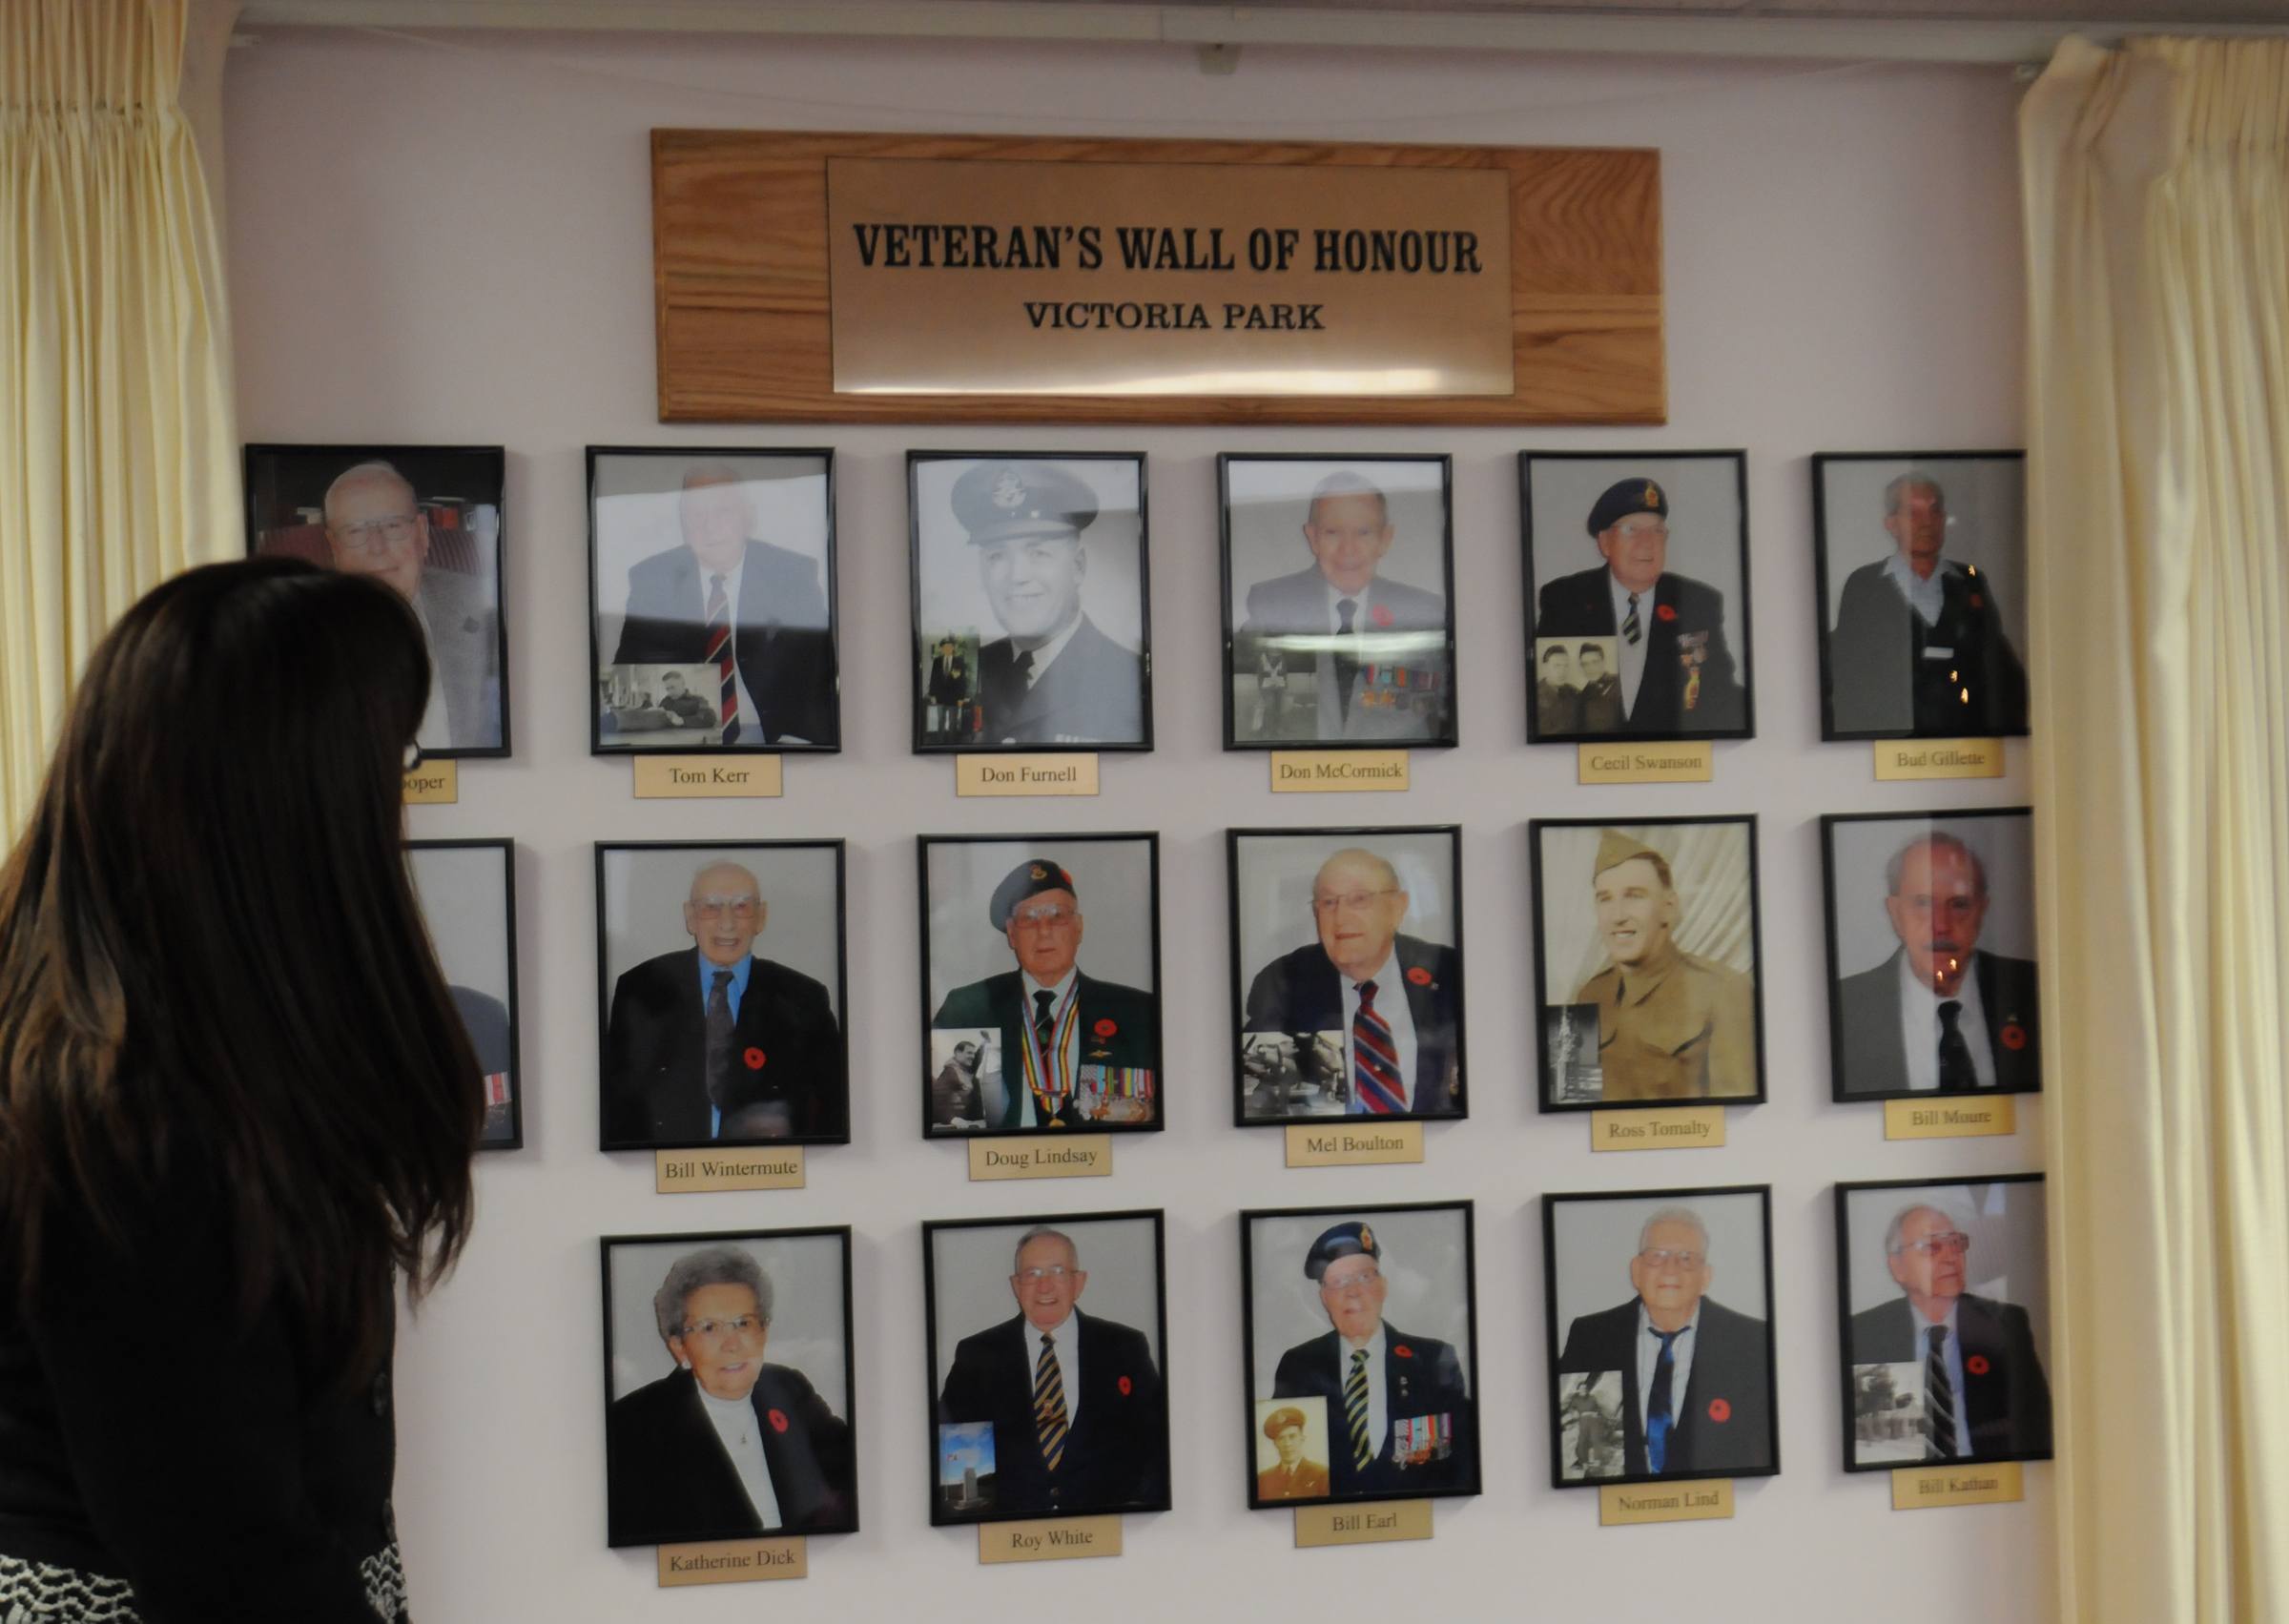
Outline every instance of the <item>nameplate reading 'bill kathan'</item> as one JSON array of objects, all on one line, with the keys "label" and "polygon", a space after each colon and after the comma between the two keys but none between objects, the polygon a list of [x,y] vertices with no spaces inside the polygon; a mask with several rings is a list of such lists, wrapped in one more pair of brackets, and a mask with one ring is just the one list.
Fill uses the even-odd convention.
[{"label": "nameplate reading 'bill kathan'", "polygon": [[1884,740],[1874,744],[1874,777],[1879,781],[2003,777],[2005,771],[2004,744],[1999,737],[1943,740]]},{"label": "nameplate reading 'bill kathan'", "polygon": [[1278,750],[1270,755],[1270,787],[1273,792],[1318,792],[1356,791],[1407,791],[1410,788],[1411,757],[1408,750]]},{"label": "nameplate reading 'bill kathan'", "polygon": [[2009,1095],[1987,1098],[1930,1097],[1918,1100],[1893,1100],[1886,1101],[1886,1137],[1888,1141],[2013,1135],[2016,1131],[2015,1100]]},{"label": "nameplate reading 'bill kathan'", "polygon": [[1117,1556],[1123,1553],[1123,1526],[1118,1514],[983,1524],[979,1527],[979,1555],[981,1563],[990,1564]]},{"label": "nameplate reading 'bill kathan'", "polygon": [[807,1540],[797,1536],[659,1546],[656,1550],[659,1586],[668,1587],[807,1578]]},{"label": "nameplate reading 'bill kathan'", "polygon": [[403,775],[403,798],[406,805],[454,804],[458,802],[458,761],[451,759],[425,762]]},{"label": "nameplate reading 'bill kathan'", "polygon": [[1294,1512],[1294,1538],[1297,1549],[1406,1540],[1426,1540],[1433,1537],[1433,1502],[1426,1499],[1297,1507]]},{"label": "nameplate reading 'bill kathan'", "polygon": [[805,1188],[806,1182],[806,1155],[804,1146],[794,1145],[763,1149],[717,1149],[655,1152],[655,1193],[665,1194]]},{"label": "nameplate reading 'bill kathan'", "polygon": [[1713,744],[1704,740],[1699,743],[1579,745],[1578,783],[1585,784],[1685,783],[1713,781]]},{"label": "nameplate reading 'bill kathan'", "polygon": [[1667,1485],[1603,1486],[1599,1491],[1599,1519],[1602,1527],[1731,1518],[1735,1515],[1734,1485],[1731,1479],[1709,1479]]},{"label": "nameplate reading 'bill kathan'", "polygon": [[963,755],[957,758],[957,793],[959,797],[1034,796],[1094,796],[1100,793],[1099,757],[1094,751],[1047,754],[1023,753]]},{"label": "nameplate reading 'bill kathan'", "polygon": [[2009,1462],[1979,1466],[1949,1466],[1932,1465],[1897,1469],[1892,1474],[1892,1504],[1896,1511],[2018,1502],[2025,1498],[2022,1463]]},{"label": "nameplate reading 'bill kathan'", "polygon": [[700,755],[634,757],[632,763],[634,798],[643,799],[676,798],[774,798],[783,795],[782,757],[774,754],[721,758]]},{"label": "nameplate reading 'bill kathan'", "polygon": [[1111,1136],[1045,1131],[1033,1136],[973,1140],[968,1143],[969,1176],[972,1182],[1105,1176],[1114,1171]]},{"label": "nameplate reading 'bill kathan'", "polygon": [[1725,1111],[1722,1105],[1646,1109],[1600,1110],[1590,1113],[1593,1151],[1626,1151],[1664,1149],[1701,1149],[1721,1147],[1726,1142]]},{"label": "nameplate reading 'bill kathan'", "polygon": [[1417,1120],[1378,1125],[1292,1124],[1286,1128],[1287,1165],[1290,1167],[1345,1166],[1422,1162],[1424,1159],[1423,1124]]}]

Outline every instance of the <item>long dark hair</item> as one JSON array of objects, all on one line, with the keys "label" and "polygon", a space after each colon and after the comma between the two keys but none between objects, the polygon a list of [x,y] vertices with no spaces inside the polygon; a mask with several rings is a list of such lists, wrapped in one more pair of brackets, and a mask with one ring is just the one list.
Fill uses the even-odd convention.
[{"label": "long dark hair", "polygon": [[347,1382],[371,1367],[388,1334],[396,1272],[417,1297],[449,1269],[472,1223],[471,1161],[484,1113],[476,1061],[431,949],[402,853],[402,757],[428,703],[428,656],[412,610],[387,587],[285,559],[196,567],[151,590],[106,636],[88,663],[29,828],[0,874],[0,1250],[24,1294],[36,1290],[44,1228],[64,1213],[97,1224],[155,1186],[211,1191],[226,1214],[242,1324],[277,1305],[311,1357]]}]

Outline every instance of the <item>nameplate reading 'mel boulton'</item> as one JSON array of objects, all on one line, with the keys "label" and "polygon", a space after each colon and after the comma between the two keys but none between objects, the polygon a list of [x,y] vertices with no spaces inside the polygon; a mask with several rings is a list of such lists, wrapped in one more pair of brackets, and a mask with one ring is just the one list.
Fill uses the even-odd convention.
[{"label": "nameplate reading 'mel boulton'", "polygon": [[1929,1097],[1922,1100],[1892,1100],[1886,1102],[1886,1139],[1899,1140],[2003,1136],[2016,1133],[2014,1098],[2004,1095],[1988,1098]]},{"label": "nameplate reading 'mel boulton'", "polygon": [[1287,1165],[1290,1167],[1421,1163],[1424,1160],[1423,1125],[1419,1120],[1377,1125],[1291,1124],[1286,1128]]},{"label": "nameplate reading 'mel boulton'", "polygon": [[1433,1536],[1432,1500],[1411,1500],[1298,1507],[1294,1513],[1294,1538],[1298,1549],[1407,1540],[1427,1540]]},{"label": "nameplate reading 'mel boulton'", "polygon": [[1874,776],[1879,782],[1959,778],[2000,778],[2006,771],[2003,742],[1999,737],[1946,740],[1884,740],[1874,744]]},{"label": "nameplate reading 'mel boulton'", "polygon": [[1118,1514],[983,1524],[979,1527],[980,1562],[988,1564],[1118,1556],[1123,1552],[1123,1521]]},{"label": "nameplate reading 'mel boulton'", "polygon": [[1582,745],[1578,747],[1578,781],[1581,784],[1668,783],[1708,782],[1713,780],[1713,744],[1703,741],[1699,743]]},{"label": "nameplate reading 'mel boulton'", "polygon": [[969,1178],[974,1182],[1028,1179],[1108,1176],[1113,1170],[1111,1136],[1103,1134],[1046,1133],[969,1141]]},{"label": "nameplate reading 'mel boulton'", "polygon": [[1706,1479],[1668,1485],[1604,1486],[1599,1490],[1599,1518],[1601,1526],[1621,1526],[1650,1523],[1732,1518],[1736,1512],[1732,1479]]},{"label": "nameplate reading 'mel boulton'", "polygon": [[403,775],[403,800],[407,805],[456,804],[458,800],[458,762],[451,759],[425,762]]},{"label": "nameplate reading 'mel boulton'", "polygon": [[2025,1498],[2022,1464],[2010,1462],[1972,1467],[1930,1466],[1901,1468],[1892,1472],[1893,1509],[1897,1511],[2017,1502]]},{"label": "nameplate reading 'mel boulton'", "polygon": [[956,761],[958,796],[1094,796],[1100,793],[1099,757],[1094,751],[1047,754],[990,754],[959,756]]},{"label": "nameplate reading 'mel boulton'", "polygon": [[1724,1107],[1711,1105],[1651,1109],[1601,1110],[1591,1113],[1592,1145],[1593,1151],[1620,1151],[1662,1149],[1701,1149],[1721,1147],[1727,1141]]},{"label": "nameplate reading 'mel boulton'", "polygon": [[655,1193],[666,1194],[804,1188],[806,1183],[806,1155],[804,1146],[794,1145],[770,1148],[655,1151]]},{"label": "nameplate reading 'mel boulton'", "polygon": [[701,756],[640,756],[632,759],[633,797],[641,799],[674,798],[774,798],[783,795],[782,759],[776,755],[753,755],[723,759]]},{"label": "nameplate reading 'mel boulton'", "polygon": [[1273,792],[1318,792],[1358,791],[1407,791],[1410,787],[1410,752],[1405,750],[1283,750],[1270,753],[1270,787]]},{"label": "nameplate reading 'mel boulton'", "polygon": [[801,1536],[773,1539],[753,1539],[661,1546],[656,1548],[658,1583],[662,1587],[734,1583],[807,1577],[807,1541]]}]

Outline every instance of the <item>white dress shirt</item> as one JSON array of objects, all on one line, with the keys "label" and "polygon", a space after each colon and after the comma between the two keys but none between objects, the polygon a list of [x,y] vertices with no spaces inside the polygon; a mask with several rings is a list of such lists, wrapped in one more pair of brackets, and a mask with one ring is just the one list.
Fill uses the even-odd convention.
[{"label": "white dress shirt", "polygon": [[1952,1395],[1952,1409],[1955,1425],[1955,1449],[1958,1459],[1971,1454],[1962,1349],[1957,1326],[1959,1300],[1951,1300],[1944,1321],[1929,1321],[1909,1303],[1909,1316],[1916,1334],[1915,1362],[1920,1371],[1928,1372],[1930,1327],[1943,1325],[1947,1331],[1943,1356]]},{"label": "white dress shirt", "polygon": [[1338,1334],[1336,1414],[1329,1419],[1334,1435],[1330,1448],[1339,1451],[1350,1450],[1349,1424],[1341,1395],[1348,1381],[1353,1353],[1363,1346],[1369,1354],[1365,1369],[1368,1391],[1368,1432],[1371,1454],[1381,1456],[1390,1431],[1389,1408],[1385,1376],[1387,1338],[1387,1328],[1379,1323],[1374,1332],[1362,1344]]},{"label": "white dress shirt", "polygon": [[1029,1319],[1023,1321],[1022,1349],[1024,1388],[1030,1393],[1034,1388],[1036,1367],[1041,1355],[1042,1336],[1047,1334],[1055,1348],[1068,1430],[1076,1423],[1081,1388],[1078,1316],[1071,1311],[1057,1327],[1045,1333]]},{"label": "white dress shirt", "polygon": [[[1916,976],[1905,953],[1901,953],[1899,979],[1901,1021],[1908,1087],[1916,1091],[1936,1091],[1940,1085],[1938,1051],[1944,1030],[1938,1006],[1947,1000]],[[1953,1000],[1961,1005],[1957,1026],[1969,1051],[1977,1084],[1985,1089],[1996,1086],[1995,1065],[1978,981],[1978,955],[1974,950]]]},{"label": "white dress shirt", "polygon": [[1608,568],[1607,575],[1612,603],[1617,650],[1617,669],[1625,714],[1634,713],[1635,704],[1643,678],[1652,633],[1655,606],[1655,590],[1652,586],[1635,593],[1641,635],[1634,645],[1622,632],[1632,594]]},{"label": "white dress shirt", "polygon": [[1919,577],[1901,553],[1896,550],[1885,561],[1884,573],[1905,598],[1927,627],[1935,626],[1944,611],[1944,576],[1948,566],[1944,557],[1936,563],[1929,577]]},{"label": "white dress shirt", "polygon": [[695,1386],[707,1413],[731,1460],[762,1528],[767,1531],[781,1527],[781,1514],[770,1476],[757,1425],[757,1416],[752,1397],[726,1401]]},{"label": "white dress shirt", "polygon": [[[744,549],[741,565],[722,576],[727,608],[727,624],[732,639],[731,649],[741,735],[740,743],[765,743],[758,722],[759,712],[737,661],[738,609],[744,571]],[[703,565],[698,568],[701,602],[699,620],[703,627],[708,624],[707,606],[713,594],[715,575]],[[710,699],[720,707],[720,678]]]},{"label": "white dress shirt", "polygon": [[[1390,1030],[1401,1078],[1402,1110],[1413,1111],[1417,1078],[1417,1039],[1404,980],[1393,949],[1374,973],[1359,979],[1376,983],[1374,1008]],[[1355,1085],[1357,1074],[1353,1026],[1360,1004],[1359,981],[1338,972],[1343,1001],[1346,1075]]]},{"label": "white dress shirt", "polygon": [[[1671,1342],[1671,1359],[1673,1371],[1670,1393],[1670,1412],[1674,1423],[1685,1415],[1688,1386],[1701,1305],[1698,1301],[1685,1326]],[[1660,1348],[1660,1339],[1654,1329],[1642,1300],[1638,1305],[1637,1370],[1639,1417],[1641,1430],[1648,1413]]]},{"label": "white dress shirt", "polygon": [[[1024,1007],[1022,1042],[1031,1045],[1037,993],[1045,990],[1053,992],[1052,1025],[1053,1033],[1061,1029],[1068,1003],[1077,995],[1078,968],[1070,969],[1054,987],[1045,987],[1027,973],[1020,973]],[[1023,1056],[1018,1058],[1016,1075],[1007,1080],[1021,1095],[1019,1124],[1022,1128],[1040,1126],[1032,1090],[1026,1086]],[[1062,1046],[1063,1069],[1067,1078],[1078,1079],[1078,1052],[1081,1036],[1077,1020],[1069,1032],[1064,1033]],[[1053,1079],[1044,1076],[1041,1080],[1046,1085]]]}]

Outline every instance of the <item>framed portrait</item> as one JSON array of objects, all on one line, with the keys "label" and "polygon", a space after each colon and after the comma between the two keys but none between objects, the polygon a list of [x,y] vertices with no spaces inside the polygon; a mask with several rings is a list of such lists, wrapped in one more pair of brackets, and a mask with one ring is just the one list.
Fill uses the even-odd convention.
[{"label": "framed portrait", "polygon": [[1457,743],[1451,459],[1443,455],[1223,454],[1219,458],[1226,647],[1225,743],[1227,749],[1452,746]]},{"label": "framed portrait", "polygon": [[982,1137],[1070,1129],[1093,1132],[1157,1131],[1163,1127],[1158,908],[1158,836],[1150,833],[925,837],[919,838],[923,1008],[922,1120],[924,1137]]},{"label": "framed portrait", "polygon": [[1155,1209],[924,1223],[923,1231],[932,1523],[943,1525],[1166,1510],[1170,1507],[1164,1214]]},{"label": "framed portrait", "polygon": [[1544,1195],[1543,1202],[1553,1484],[1559,1488],[1771,1475],[1779,1470],[1768,1185]]},{"label": "framed portrait", "polygon": [[1144,456],[1139,453],[977,453],[913,451],[908,454],[913,621],[914,749],[919,752],[1149,750],[1152,744],[1150,635]]},{"label": "framed portrait", "polygon": [[505,838],[407,841],[408,868],[453,1001],[476,1056],[486,1106],[479,1149],[515,1149],[524,1143],[521,1104],[514,894],[514,843]]},{"label": "framed portrait", "polygon": [[600,1038],[600,1146],[605,1150],[695,1148],[724,1141],[849,1142],[842,841],[599,843],[596,847]]},{"label": "framed portrait", "polygon": [[242,453],[250,556],[295,556],[333,569],[375,576],[409,601],[423,625],[431,662],[431,692],[416,739],[425,756],[442,758],[506,756],[510,751],[509,691],[505,606],[505,457],[502,447],[386,445],[248,444]]},{"label": "framed portrait", "polygon": [[858,1527],[850,1228],[819,1227],[666,1235],[608,1236],[602,1239],[608,1545],[618,1547],[855,1531]]},{"label": "framed portrait", "polygon": [[2029,1174],[1956,1180],[1908,1180],[1840,1183],[1836,1186],[1844,1462],[1846,1470],[1890,1470],[1928,1463],[1965,1464],[2052,1458],[2052,1421],[2046,1367],[2050,1350],[2044,1177]]},{"label": "framed portrait", "polygon": [[1812,457],[1824,739],[2025,735],[2029,730],[2029,689],[2022,654],[2028,640],[2024,452],[1824,453]]},{"label": "framed portrait", "polygon": [[1529,743],[1749,737],[1754,731],[1749,614],[1749,552],[1744,452],[1735,451],[1628,453],[1528,451],[1519,455],[1523,545],[1533,627],[1528,644]]},{"label": "framed portrait", "polygon": [[2039,1091],[2042,1081],[2032,886],[2032,815],[2029,808],[1834,815],[1823,816],[1833,1098],[1842,1100]]},{"label": "framed portrait", "polygon": [[589,529],[591,752],[834,751],[840,749],[833,451],[825,449],[589,446],[587,451]]},{"label": "framed portrait", "polygon": [[1467,1117],[1460,828],[1433,826],[1228,831],[1235,1049],[1235,1122],[1246,1127],[1355,1115],[1395,1120]]},{"label": "framed portrait", "polygon": [[1245,1443],[1250,1508],[1316,1502],[1475,1495],[1480,1491],[1473,1203],[1465,1202],[1249,1210],[1240,1214],[1247,1409]]},{"label": "framed portrait", "polygon": [[1765,1099],[1755,816],[1645,819],[1624,824],[1583,819],[1539,819],[1529,822],[1536,914],[1535,953],[1539,1019],[1542,1111],[1667,1106],[1682,1101],[1757,1102]]}]

